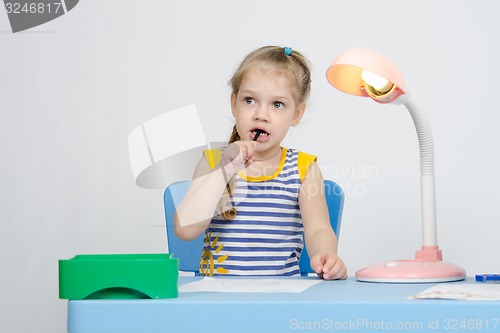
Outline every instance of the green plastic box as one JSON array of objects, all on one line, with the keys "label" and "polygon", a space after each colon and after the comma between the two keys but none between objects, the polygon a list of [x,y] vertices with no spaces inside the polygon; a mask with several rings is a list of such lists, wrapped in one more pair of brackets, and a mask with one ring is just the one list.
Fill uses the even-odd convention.
[{"label": "green plastic box", "polygon": [[149,298],[154,299],[178,297],[178,271],[179,264],[177,258],[172,258],[170,253],[164,254],[110,254],[78,255],[71,259],[65,260],[59,260],[59,298],[76,300],[91,299],[126,299]]}]

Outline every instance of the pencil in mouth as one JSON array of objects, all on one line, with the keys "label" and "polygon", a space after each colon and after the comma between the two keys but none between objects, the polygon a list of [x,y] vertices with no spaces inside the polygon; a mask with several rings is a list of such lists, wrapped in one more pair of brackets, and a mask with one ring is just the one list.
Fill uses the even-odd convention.
[{"label": "pencil in mouth", "polygon": [[256,130],[251,131],[256,134],[255,135],[253,139],[253,141],[257,141],[259,137],[259,136],[263,134],[267,136],[269,134],[263,130],[259,129],[254,129]]}]

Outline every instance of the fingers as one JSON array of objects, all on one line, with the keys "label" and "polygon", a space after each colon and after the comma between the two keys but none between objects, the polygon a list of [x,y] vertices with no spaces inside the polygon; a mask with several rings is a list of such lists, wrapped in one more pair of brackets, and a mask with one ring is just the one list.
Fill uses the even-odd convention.
[{"label": "fingers", "polygon": [[313,272],[317,273],[321,278],[323,274],[323,269],[325,261],[323,256],[319,255],[317,255],[310,259],[310,264],[311,268],[315,271]]},{"label": "fingers", "polygon": [[222,157],[226,164],[231,163],[235,168],[235,172],[245,168],[254,162],[255,155],[257,146],[257,142],[249,141],[238,141],[231,144],[225,149]]},{"label": "fingers", "polygon": [[347,269],[341,258],[337,255],[333,253],[327,253],[329,254],[317,255],[311,259],[311,266],[320,278],[327,280],[347,279]]},{"label": "fingers", "polygon": [[253,163],[255,155],[258,143],[254,141],[237,141],[239,142],[235,142],[240,146],[240,154],[243,162],[252,161]]},{"label": "fingers", "polygon": [[324,268],[323,279],[328,280],[333,280],[346,279],[347,277],[347,270],[344,264],[340,258],[339,259],[329,270],[328,270]]}]

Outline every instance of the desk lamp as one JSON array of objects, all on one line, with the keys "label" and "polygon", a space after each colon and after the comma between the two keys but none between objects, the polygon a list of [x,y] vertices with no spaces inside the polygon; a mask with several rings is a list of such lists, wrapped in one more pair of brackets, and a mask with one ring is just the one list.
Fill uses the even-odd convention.
[{"label": "desk lamp", "polygon": [[434,150],[431,129],[425,113],[416,103],[406,86],[403,76],[395,65],[383,55],[371,50],[355,48],[345,51],[335,58],[326,73],[327,79],[332,86],[339,90],[352,95],[368,97],[379,103],[386,104],[403,104],[408,110],[413,120],[418,137],[420,154],[421,192],[422,231],[423,246],[416,253],[415,260],[395,260],[373,265],[362,269],[356,272],[356,280],[367,282],[416,283],[459,281],[465,279],[465,271],[460,266],[442,261],[442,253],[437,244],[435,183],[434,172]]}]

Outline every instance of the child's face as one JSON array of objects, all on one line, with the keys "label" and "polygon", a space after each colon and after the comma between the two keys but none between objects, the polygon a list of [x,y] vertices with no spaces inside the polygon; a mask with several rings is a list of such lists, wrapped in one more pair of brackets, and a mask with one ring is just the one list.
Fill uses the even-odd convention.
[{"label": "child's face", "polygon": [[240,88],[237,94],[232,94],[231,99],[232,112],[236,120],[236,126],[239,134],[242,140],[253,140],[255,136],[255,129],[265,131],[258,137],[259,147],[261,151],[280,145],[290,127],[299,123],[305,109],[305,104],[298,104],[295,96],[297,96],[297,87],[292,77],[287,73],[268,66],[269,67],[256,67],[251,69],[246,72],[240,83]]}]

